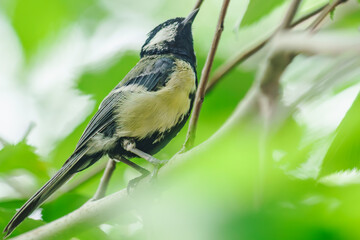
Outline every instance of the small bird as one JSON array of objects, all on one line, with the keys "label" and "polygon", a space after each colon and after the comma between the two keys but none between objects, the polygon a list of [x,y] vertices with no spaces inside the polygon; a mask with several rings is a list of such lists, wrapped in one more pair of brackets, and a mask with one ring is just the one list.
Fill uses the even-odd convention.
[{"label": "small bird", "polygon": [[15,228],[54,192],[76,173],[87,168],[100,159],[104,154],[115,160],[122,162],[138,170],[142,175],[128,183],[134,185],[151,172],[128,160],[134,157],[141,157],[153,164],[155,172],[164,162],[157,159],[152,156],[164,147],[182,128],[189,117],[194,99],[197,86],[196,59],[193,46],[192,25],[199,9],[195,9],[185,18],[176,18],[168,20],[154,28],[148,35],[147,39],[141,49],[139,62],[133,68],[108,95],[102,102],[98,110],[89,122],[74,151],[58,172],[20,208],[4,229],[5,237],[11,234]]}]

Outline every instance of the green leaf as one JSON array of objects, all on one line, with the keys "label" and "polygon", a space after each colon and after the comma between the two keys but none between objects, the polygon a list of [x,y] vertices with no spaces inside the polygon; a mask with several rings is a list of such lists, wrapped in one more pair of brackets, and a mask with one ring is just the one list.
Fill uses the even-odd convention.
[{"label": "green leaf", "polygon": [[336,136],[329,149],[324,159],[323,164],[320,175],[322,176],[339,171],[343,170],[347,170],[351,169],[356,168],[360,169],[360,124],[359,126],[360,118],[360,94],[359,94],[350,108],[339,126],[337,130]]},{"label": "green leaf", "polygon": [[7,200],[9,201],[4,200],[6,201],[1,201],[0,204],[0,208],[4,208],[10,210],[10,209],[15,211],[24,204],[26,200]]},{"label": "green leaf", "polygon": [[[28,218],[26,218],[14,231],[11,236],[12,237],[19,235],[28,231],[36,228],[43,225],[45,224],[43,222],[39,220],[35,220]],[[16,212],[15,208],[10,210],[7,208],[0,207],[0,225],[2,228],[7,225],[10,220]],[[17,206],[20,207],[21,205]]]},{"label": "green leaf", "polygon": [[118,59],[111,65],[103,69],[95,69],[91,71],[85,72],[78,81],[78,89],[86,94],[91,94],[98,104],[104,99],[107,95],[125,76],[135,65],[139,59],[138,53],[129,52],[122,56]]},{"label": "green leaf", "polygon": [[334,16],[335,10],[334,8],[330,13],[330,19],[333,20],[334,20]]},{"label": "green leaf", "polygon": [[44,205],[43,206],[42,217],[45,222],[50,222],[63,216],[77,209],[81,206],[88,200],[90,200],[88,198],[78,194],[70,193],[68,193],[63,195],[54,201],[51,202]]},{"label": "green leaf", "polygon": [[50,1],[44,0],[36,0],[32,1],[22,0],[16,0],[2,4],[8,15],[23,47],[27,56],[30,57],[33,52],[37,50],[37,49],[44,40],[56,36],[59,31],[84,15],[84,10],[88,14],[90,13],[94,19],[98,18],[91,13],[95,12],[100,18],[104,15],[102,10],[97,7],[97,11],[91,11],[91,8],[97,4],[94,0],[89,1],[85,0],[74,1],[66,0],[68,1],[54,0]]},{"label": "green leaf", "polygon": [[260,0],[250,0],[248,7],[240,26],[247,26],[252,24],[258,21],[263,17],[267,15],[277,8],[278,7],[286,1],[284,0],[270,0],[266,1]]},{"label": "green leaf", "polygon": [[335,29],[339,29],[343,30],[344,29],[349,29],[346,31],[352,31],[355,33],[356,33],[359,25],[360,19],[360,10],[357,11],[351,12],[350,12],[343,16],[342,15],[340,19],[336,19],[336,21],[331,24],[331,28]]},{"label": "green leaf", "polygon": [[39,156],[35,153],[34,154],[35,149],[31,146],[28,145],[23,141],[15,145],[8,145],[3,148],[0,152],[0,173],[6,172],[10,170],[21,169],[25,169],[29,171],[39,178],[44,179],[48,179],[47,168],[47,164],[40,160]]}]

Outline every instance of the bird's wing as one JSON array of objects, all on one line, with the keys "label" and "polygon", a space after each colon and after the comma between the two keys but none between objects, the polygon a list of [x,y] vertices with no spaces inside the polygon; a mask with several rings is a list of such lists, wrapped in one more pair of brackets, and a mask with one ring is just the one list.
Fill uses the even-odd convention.
[{"label": "bird's wing", "polygon": [[79,149],[87,143],[93,136],[99,132],[101,132],[113,122],[114,122],[114,116],[113,112],[114,110],[114,106],[116,105],[118,98],[116,95],[112,94],[112,95],[108,96],[105,104],[101,104],[98,110],[92,118],[83,133],[76,147],[75,151]]},{"label": "bird's wing", "polygon": [[[142,59],[124,79],[114,90],[119,89],[122,87],[131,86],[140,86],[144,87],[148,91],[155,91],[165,85],[167,81],[169,76],[173,70],[174,66],[174,59],[167,57],[159,57],[151,59]],[[123,88],[127,90],[130,88]]]},{"label": "bird's wing", "polygon": [[145,59],[140,61],[129,73],[102,102],[98,110],[89,123],[81,137],[77,145],[76,149],[78,149],[85,145],[94,135],[105,130],[109,126],[114,123],[114,112],[119,102],[124,91],[132,91],[139,86],[143,87],[148,91],[155,91],[165,85],[170,74],[171,74],[174,64],[173,59],[166,57],[162,57],[154,59]]}]

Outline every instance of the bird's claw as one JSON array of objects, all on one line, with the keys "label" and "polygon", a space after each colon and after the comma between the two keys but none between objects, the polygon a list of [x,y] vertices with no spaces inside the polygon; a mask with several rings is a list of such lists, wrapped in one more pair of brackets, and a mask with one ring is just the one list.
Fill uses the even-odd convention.
[{"label": "bird's claw", "polygon": [[129,182],[127,186],[127,193],[130,195],[134,190],[138,184],[142,180],[148,176],[148,174],[144,174],[131,180]]}]

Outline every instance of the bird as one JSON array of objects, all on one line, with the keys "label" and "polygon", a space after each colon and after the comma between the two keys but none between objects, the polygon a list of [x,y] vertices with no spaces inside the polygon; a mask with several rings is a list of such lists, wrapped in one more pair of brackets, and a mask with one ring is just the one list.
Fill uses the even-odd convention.
[{"label": "bird", "polygon": [[125,163],[140,172],[141,176],[134,179],[128,183],[135,186],[137,182],[150,174],[148,170],[136,164],[129,159],[136,157],[143,158],[154,165],[154,174],[166,161],[157,160],[153,155],[159,151],[173,139],[184,125],[190,115],[197,87],[196,58],[193,45],[192,24],[199,10],[195,9],[185,18],[180,17],[167,20],[156,27],[148,33],[147,38],[140,51],[140,60],[103,100],[81,136],[72,154],[65,162],[59,171],[22,206],[12,218],[4,230],[5,238],[11,234],[17,226],[61,186],[75,174],[89,167],[105,155],[114,160]]}]

